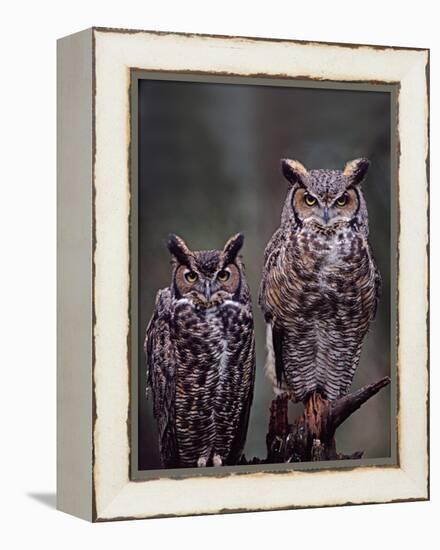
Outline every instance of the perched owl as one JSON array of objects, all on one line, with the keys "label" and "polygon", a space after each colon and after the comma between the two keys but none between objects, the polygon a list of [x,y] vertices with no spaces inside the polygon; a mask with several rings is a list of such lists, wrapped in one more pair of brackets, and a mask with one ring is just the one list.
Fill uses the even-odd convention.
[{"label": "perched owl", "polygon": [[170,287],[158,291],[153,315],[146,332],[145,347],[147,362],[147,382],[153,397],[153,410],[158,426],[160,452],[163,466],[168,468],[231,464],[236,464],[241,458],[245,441],[253,392],[255,369],[254,331],[250,296],[243,265],[238,255],[243,243],[243,235],[237,234],[228,241],[222,251],[191,251],[180,237],[171,235],[167,243],[172,257],[172,279]]},{"label": "perched owl", "polygon": [[308,170],[296,160],[282,159],[282,172],[291,185],[283,209],[280,228],[274,233],[265,250],[264,268],[259,299],[267,324],[267,355],[266,371],[273,382],[276,393],[287,391],[294,401],[305,401],[314,390],[330,400],[335,400],[348,392],[360,358],[362,343],[371,321],[375,317],[381,286],[381,280],[368,239],[368,213],[361,186],[370,164],[367,159],[360,158],[347,163],[344,170]]}]

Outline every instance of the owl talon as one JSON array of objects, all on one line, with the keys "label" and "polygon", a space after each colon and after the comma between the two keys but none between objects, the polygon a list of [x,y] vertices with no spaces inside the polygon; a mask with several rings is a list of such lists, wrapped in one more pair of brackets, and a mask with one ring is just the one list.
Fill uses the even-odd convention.
[{"label": "owl talon", "polygon": [[289,390],[285,388],[281,388],[276,386],[273,387],[273,392],[276,398],[281,398],[289,400],[296,403],[296,399],[293,391]]},{"label": "owl talon", "polygon": [[207,458],[205,457],[200,457],[197,462],[197,467],[206,467],[207,463]]},{"label": "owl talon", "polygon": [[221,456],[219,454],[215,453],[213,456],[213,466],[217,467],[222,466],[223,463],[222,460]]}]

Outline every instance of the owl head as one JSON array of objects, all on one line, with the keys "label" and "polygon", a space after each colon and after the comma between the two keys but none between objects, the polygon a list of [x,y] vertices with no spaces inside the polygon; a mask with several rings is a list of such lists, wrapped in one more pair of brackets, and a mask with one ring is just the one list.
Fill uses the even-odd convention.
[{"label": "owl head", "polygon": [[368,219],[366,206],[361,187],[367,173],[370,163],[365,157],[348,162],[343,170],[329,170],[325,169],[307,170],[298,160],[282,159],[281,164],[283,174],[291,186],[285,205],[283,213],[283,221],[291,221],[298,225],[310,223],[326,228],[330,228],[340,224],[351,223],[361,227],[368,228]]},{"label": "owl head", "polygon": [[167,245],[172,257],[173,268],[172,281],[172,289],[176,299],[185,298],[189,300],[197,306],[204,308],[213,307],[222,303],[226,300],[241,301],[245,300],[248,292],[243,265],[238,254],[242,247],[244,239],[243,235],[239,233],[229,239],[222,250],[194,251],[190,250],[183,239],[173,234],[169,236]]}]

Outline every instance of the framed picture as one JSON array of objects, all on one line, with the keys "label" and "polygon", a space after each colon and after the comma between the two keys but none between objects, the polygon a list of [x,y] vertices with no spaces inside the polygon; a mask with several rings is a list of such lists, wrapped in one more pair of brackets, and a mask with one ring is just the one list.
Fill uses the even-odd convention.
[{"label": "framed picture", "polygon": [[58,41],[58,509],[94,521],[429,499],[428,406],[428,197],[429,50],[93,28]]}]

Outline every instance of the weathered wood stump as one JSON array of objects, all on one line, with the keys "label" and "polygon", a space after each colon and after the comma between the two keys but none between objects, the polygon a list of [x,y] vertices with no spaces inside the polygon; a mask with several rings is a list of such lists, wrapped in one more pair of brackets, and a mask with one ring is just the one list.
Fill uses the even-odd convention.
[{"label": "weathered wood stump", "polygon": [[336,449],[335,432],[340,425],[363,404],[379,391],[390,383],[390,377],[385,377],[375,383],[366,386],[335,401],[329,401],[316,392],[309,396],[304,405],[303,413],[290,425],[288,419],[288,396],[281,396],[272,401],[268,433],[266,437],[267,457],[264,462],[269,463],[303,462],[314,461],[348,459],[357,459],[363,457],[363,451],[358,451],[350,455],[339,454]]}]

